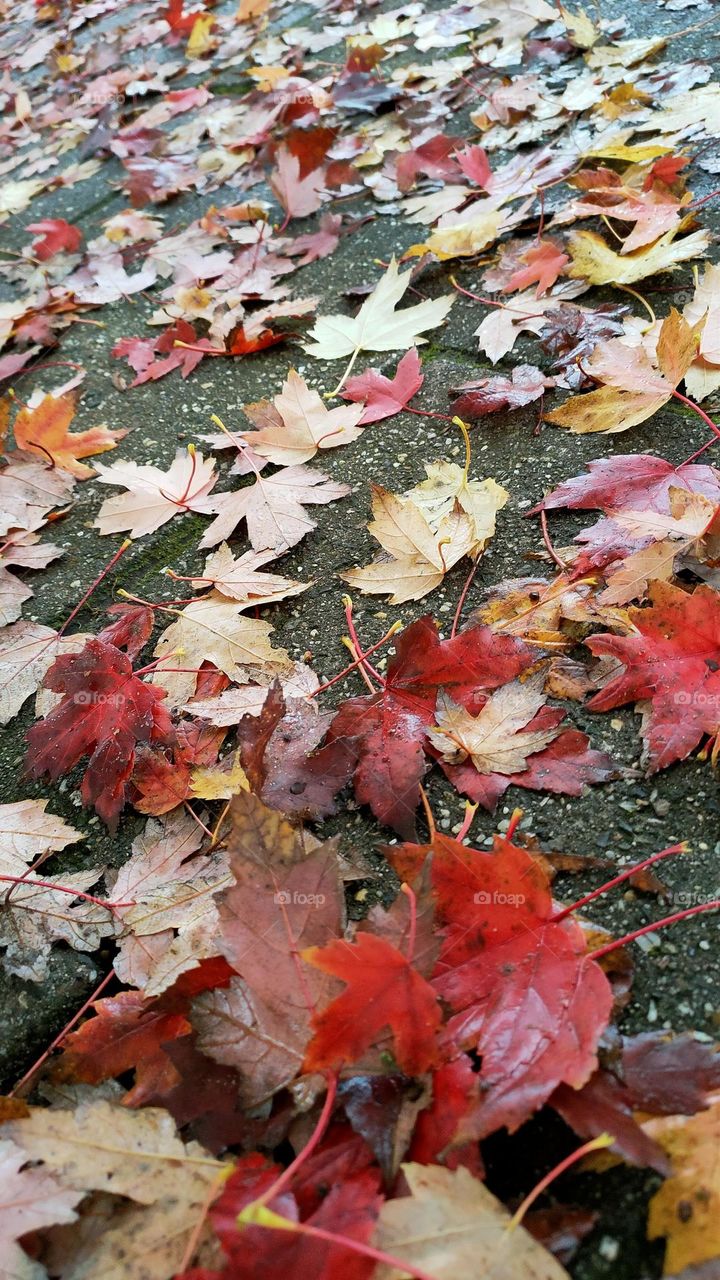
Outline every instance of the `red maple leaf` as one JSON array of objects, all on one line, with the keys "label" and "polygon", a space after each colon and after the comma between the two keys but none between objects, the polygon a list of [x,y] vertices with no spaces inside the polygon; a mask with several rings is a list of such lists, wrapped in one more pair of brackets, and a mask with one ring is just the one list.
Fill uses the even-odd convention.
[{"label": "red maple leaf", "polygon": [[[286,1280],[290,1277],[321,1277],[325,1280],[369,1280],[376,1267],[375,1260],[355,1253],[341,1243],[319,1239],[290,1230],[279,1232],[252,1225],[239,1225],[238,1217],[242,1210],[269,1192],[283,1170],[258,1153],[241,1156],[208,1215],[230,1265],[225,1271],[209,1271],[203,1267],[182,1273],[181,1280],[221,1280],[231,1274],[234,1280],[253,1280],[261,1274],[264,1280]],[[291,1186],[265,1202],[268,1209],[292,1222],[303,1221],[309,1226],[364,1243],[370,1241],[383,1198],[379,1190],[380,1172],[370,1165],[370,1153],[358,1137],[335,1144],[330,1137],[298,1173]]]},{"label": "red maple leaf", "polygon": [[[198,338],[192,326],[181,318],[157,339],[131,338],[120,338],[112,349],[112,355],[118,358],[126,358],[136,375],[131,387],[161,378],[175,369],[180,367],[183,379],[188,377],[206,355],[218,355],[210,340]],[[163,355],[165,359],[156,359],[156,355]]]},{"label": "red maple leaf", "polygon": [[526,289],[530,285],[537,282],[536,297],[541,298],[553,284],[571,260],[553,240],[543,239],[529,248],[526,252],[521,255],[521,259],[526,265],[517,269],[502,289],[503,294]]},{"label": "red maple leaf", "polygon": [[380,821],[395,828],[404,838],[413,837],[415,812],[420,800],[420,781],[424,771],[425,730],[434,720],[438,688],[446,688],[455,700],[471,707],[477,691],[494,689],[533,664],[536,654],[515,637],[501,636],[486,627],[473,627],[447,640],[441,640],[432,617],[426,616],[407,627],[396,639],[396,656],[389,662],[384,688],[375,694],[350,699],[341,706],[331,726],[327,741],[343,738],[352,740],[357,757],[354,779],[356,798],[369,806]]},{"label": "red maple leaf", "polygon": [[323,817],[336,813],[334,798],[351,776],[355,761],[351,743],[338,738],[317,749],[333,718],[332,712],[319,713],[302,701],[293,699],[287,707],[280,683],[276,681],[270,688],[260,714],[243,716],[237,727],[237,737],[243,765],[252,789],[267,805],[284,813],[307,818]]},{"label": "red maple leaf", "polygon": [[669,583],[654,582],[650,590],[651,607],[628,610],[636,631],[627,636],[594,635],[585,642],[594,654],[610,654],[626,667],[623,673],[614,677],[588,704],[591,711],[606,711],[630,701],[650,700],[651,709],[643,719],[642,734],[646,745],[649,774],[685,758],[706,734],[714,736],[720,732],[720,598],[717,592],[703,583],[691,594]]},{"label": "red maple leaf", "polygon": [[622,508],[666,514],[670,511],[668,495],[670,488],[683,488],[689,492],[701,494],[714,502],[720,502],[720,473],[709,465],[685,464],[675,467],[663,458],[648,454],[620,454],[613,457],[589,461],[587,474],[564,481],[527,514],[556,508],[617,510]]},{"label": "red maple leaf", "polygon": [[[440,762],[443,770],[457,791],[492,812],[511,784],[531,790],[578,796],[583,794],[585,786],[608,781],[618,776],[617,767],[608,753],[590,747],[588,737],[579,730],[572,728],[563,731],[544,749],[529,757],[524,771],[509,775],[498,773],[483,774],[478,772],[470,761],[457,765]],[[557,708],[543,707],[527,726],[528,730],[537,731],[553,728],[563,720],[565,714]]]},{"label": "red maple leaf", "polygon": [[459,396],[452,406],[453,413],[463,418],[475,419],[492,412],[522,407],[543,396],[546,389],[555,386],[555,380],[547,376],[534,365],[519,365],[514,368],[510,377],[499,375],[475,380],[451,389],[450,394]]},{"label": "red maple leaf", "polygon": [[460,139],[438,134],[418,146],[399,154],[396,160],[396,177],[400,191],[407,192],[413,187],[419,173],[434,179],[451,181],[458,178],[458,162],[453,153]]},{"label": "red maple leaf", "polygon": [[166,692],[143,681],[133,673],[130,658],[116,648],[96,638],[90,640],[79,653],[58,657],[45,676],[44,687],[64,695],[59,705],[28,731],[26,764],[28,775],[36,780],[46,773],[52,781],[66,773],[87,756],[89,760],[81,785],[81,795],[84,805],[94,805],[99,815],[114,829],[125,801],[127,785],[133,769],[136,744],[169,740],[173,725],[168,712],[161,704]]},{"label": "red maple leaf", "polygon": [[472,145],[456,153],[456,158],[464,174],[469,180],[482,188],[487,189],[492,177],[492,171],[485,149],[478,145]]},{"label": "red maple leaf", "polygon": [[431,984],[452,1013],[442,1035],[446,1052],[475,1051],[482,1056],[479,1103],[464,1114],[456,1140],[483,1137],[504,1125],[513,1131],[547,1100],[556,1087],[564,1082],[578,1089],[597,1067],[596,1046],[611,1013],[612,990],[601,968],[587,956],[584,932],[570,917],[555,923],[548,871],[539,859],[497,835],[492,853],[470,849],[454,839],[436,834],[430,846],[401,846],[393,859],[399,873],[414,881],[424,857],[431,855],[430,876],[436,903],[436,917],[445,937]]},{"label": "red maple leaf", "polygon": [[[655,161],[645,177],[643,184],[643,191],[650,191],[656,181],[661,182],[670,188],[680,177],[680,171],[690,163],[689,157],[669,154],[661,157]],[[684,178],[680,179],[684,186]]]},{"label": "red maple leaf", "polygon": [[108,608],[108,613],[117,619],[106,626],[96,637],[103,642],[125,650],[132,661],[138,656],[152,634],[154,623],[154,612],[152,607],[143,605],[117,603]]},{"label": "red maple leaf", "polygon": [[32,233],[37,237],[32,244],[32,252],[35,258],[45,261],[60,251],[76,252],[82,242],[82,231],[63,219],[45,219],[40,222],[26,225],[26,230]]},{"label": "red maple leaf", "polygon": [[583,930],[568,918],[560,923],[546,922],[493,945],[434,980],[435,991],[454,1010],[445,1029],[446,1045],[479,1053],[483,1059],[480,1074],[482,1099],[473,1116],[465,1121],[463,1136],[483,1137],[504,1126],[513,1131],[544,1103],[561,1082],[580,1089],[597,1067],[596,1045],[610,1018],[613,997],[610,985],[599,965],[588,957]]},{"label": "red maple leaf", "polygon": [[423,384],[424,376],[421,372],[421,362],[416,348],[412,348],[400,360],[393,378],[388,378],[375,369],[368,369],[362,375],[351,378],[346,382],[343,397],[355,402],[365,401],[365,410],[359,424],[363,425],[390,417],[404,409]]},{"label": "red maple leaf", "polygon": [[442,1064],[432,1075],[432,1101],[418,1116],[407,1158],[424,1164],[439,1163],[450,1169],[465,1167],[476,1176],[483,1178],[483,1165],[478,1144],[474,1141],[457,1143],[456,1138],[466,1118],[477,1106],[480,1086],[478,1076],[468,1055],[462,1054],[450,1062]]},{"label": "red maple leaf", "polygon": [[355,1061],[390,1028],[393,1035],[395,1057],[401,1069],[410,1075],[420,1074],[438,1062],[437,1032],[443,1017],[432,988],[394,946],[367,932],[359,932],[354,944],[338,939],[321,948],[307,948],[302,955],[307,962],[348,984],[346,990],[313,1018],[314,1035],[306,1051],[304,1070],[313,1071],[339,1067]]},{"label": "red maple leaf", "polygon": [[184,5],[183,0],[169,0],[168,7],[160,16],[165,19],[173,32],[177,35],[189,35],[197,19],[205,13],[205,8],[195,9],[187,14],[183,12]]},{"label": "red maple leaf", "polygon": [[220,957],[201,961],[197,967],[181,975],[175,984],[160,996],[147,999],[138,991],[123,991],[115,996],[95,1001],[92,1007],[94,1015],[66,1038],[63,1053],[55,1069],[56,1078],[95,1084],[132,1070],[136,1072],[134,1086],[124,1097],[125,1106],[138,1107],[163,1096],[179,1082],[179,1074],[166,1050],[172,1042],[193,1032],[188,1016],[191,1000],[202,991],[227,987],[233,972],[224,959]]}]

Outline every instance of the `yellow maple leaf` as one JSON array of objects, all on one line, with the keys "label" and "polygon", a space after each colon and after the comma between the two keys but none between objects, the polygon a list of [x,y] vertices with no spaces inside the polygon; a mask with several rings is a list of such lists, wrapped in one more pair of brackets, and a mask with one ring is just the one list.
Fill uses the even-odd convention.
[{"label": "yellow maple leaf", "polygon": [[674,239],[687,223],[683,221],[648,247],[623,256],[611,249],[600,235],[592,231],[579,231],[570,236],[568,248],[574,262],[567,273],[572,277],[585,279],[592,284],[629,284],[660,272],[675,270],[681,263],[693,258],[703,256],[710,242],[709,233],[704,230],[697,231],[679,240]]},{"label": "yellow maple leaf", "polygon": [[649,1239],[667,1238],[664,1274],[675,1275],[720,1256],[720,1166],[717,1155],[720,1138],[720,1094],[715,1094],[709,1108],[689,1117],[680,1115],[652,1118],[643,1124],[644,1130],[663,1147],[672,1160],[673,1173],[663,1184],[650,1202],[647,1233]]},{"label": "yellow maple leaf", "polygon": [[225,759],[218,764],[196,768],[192,771],[191,790],[194,797],[208,801],[222,799],[228,799],[242,790],[250,791],[250,784],[240,761],[239,752],[235,752],[229,761]]},{"label": "yellow maple leaf", "polygon": [[425,242],[411,246],[406,252],[405,257],[419,256],[430,251],[441,260],[457,257],[472,256],[481,252],[495,241],[500,232],[504,214],[496,208],[466,221],[458,221],[453,225],[436,229]]},{"label": "yellow maple leaf", "polygon": [[600,33],[585,11],[581,8],[575,14],[561,4],[559,8],[571,41],[577,48],[590,49],[600,39]]},{"label": "yellow maple leaf", "polygon": [[629,347],[621,339],[611,340],[596,349],[589,363],[589,372],[605,385],[585,395],[574,397],[558,408],[545,415],[547,421],[567,428],[575,434],[622,432],[648,419],[668,400],[696,356],[701,324],[691,327],[674,308],[663,322],[657,341],[654,366],[644,348]]},{"label": "yellow maple leaf", "polygon": [[215,19],[210,15],[201,15],[195,21],[189,36],[186,50],[188,58],[196,58],[210,51],[215,43],[211,35]]}]

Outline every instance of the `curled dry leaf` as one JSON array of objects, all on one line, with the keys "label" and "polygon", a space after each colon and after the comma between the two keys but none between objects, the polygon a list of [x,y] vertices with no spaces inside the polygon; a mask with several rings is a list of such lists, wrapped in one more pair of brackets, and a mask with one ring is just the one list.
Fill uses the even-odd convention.
[{"label": "curled dry leaf", "polygon": [[379,486],[372,486],[374,519],[367,528],[381,544],[385,556],[362,568],[354,569],[342,575],[349,584],[367,593],[391,593],[390,602],[394,604],[421,598],[440,584],[448,570],[466,555],[475,557],[482,552],[495,531],[495,516],[509,498],[508,492],[491,479],[480,481],[469,480],[467,472],[454,463],[426,464],[428,478],[402,497],[388,492]]}]

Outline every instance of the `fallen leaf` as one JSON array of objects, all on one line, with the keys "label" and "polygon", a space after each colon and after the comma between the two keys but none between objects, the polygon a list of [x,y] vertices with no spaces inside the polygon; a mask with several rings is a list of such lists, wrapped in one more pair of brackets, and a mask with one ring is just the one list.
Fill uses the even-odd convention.
[{"label": "fallen leaf", "polygon": [[46,461],[80,479],[85,479],[95,474],[93,468],[82,463],[80,459],[114,449],[118,440],[127,434],[125,430],[112,431],[101,425],[78,433],[69,432],[69,427],[76,413],[76,396],[70,392],[60,396],[44,395],[34,407],[21,407],[15,419],[13,430],[18,448],[41,457]]},{"label": "fallen leaf", "polygon": [[3,832],[5,842],[0,861],[4,874],[24,876],[28,864],[36,862],[61,851],[68,845],[83,839],[83,835],[60,818],[45,812],[49,801],[45,800],[31,799],[0,805],[0,828]]},{"label": "fallen leaf", "polygon": [[473,717],[441,690],[438,696],[435,726],[428,730],[428,738],[447,763],[457,764],[469,759],[479,773],[515,774],[525,770],[529,756],[545,748],[561,732],[557,726],[533,731],[531,723],[547,699],[544,693],[545,673],[540,672],[528,680],[511,682],[490,695],[479,715]]},{"label": "fallen leaf", "polygon": [[688,492],[701,494],[716,503],[720,502],[720,473],[710,466],[697,464],[683,464],[677,467],[663,458],[650,454],[619,454],[612,457],[590,460],[586,474],[565,481],[545,497],[529,514],[534,514],[541,509],[549,510],[558,508],[615,510],[627,508],[665,513],[669,511],[669,491],[671,487],[685,488]]},{"label": "fallen leaf", "polygon": [[495,529],[495,515],[508,499],[507,491],[492,480],[470,481],[465,471],[454,463],[425,464],[429,478],[403,496],[393,494],[376,485],[371,486],[374,518],[367,529],[380,543],[385,555],[368,566],[351,570],[342,575],[347,583],[369,593],[390,593],[390,601],[395,604],[421,598],[440,584],[448,570],[465,555],[477,556],[484,550]]},{"label": "fallen leaf", "polygon": [[305,381],[295,370],[291,369],[281,392],[272,402],[262,401],[255,405],[245,405],[245,413],[261,429],[243,432],[244,438],[257,454],[280,466],[296,466],[312,459],[319,449],[334,448],[357,439],[361,432],[358,424],[363,414],[362,406],[342,406],[329,411],[318,392],[308,387]]},{"label": "fallen leaf", "polygon": [[[76,1110],[33,1107],[27,1119],[12,1121],[3,1126],[3,1133],[16,1142],[28,1160],[39,1160],[65,1190],[83,1194],[93,1189],[129,1198],[135,1205],[116,1207],[103,1224],[102,1235],[92,1243],[92,1265],[108,1277],[117,1266],[143,1266],[148,1258],[153,1259],[153,1277],[170,1277],[181,1263],[186,1249],[215,1184],[220,1189],[219,1175],[224,1167],[195,1142],[185,1144],[177,1137],[174,1122],[165,1110],[150,1108],[135,1112],[103,1100],[82,1102]],[[82,1233],[72,1233],[81,1266],[84,1252]],[[72,1245],[66,1254],[69,1267],[74,1265]]]},{"label": "fallen leaf", "polygon": [[327,504],[351,493],[350,485],[333,481],[324,473],[305,466],[293,466],[282,469],[270,477],[258,476],[255,483],[238,490],[214,495],[208,506],[217,516],[206,531],[199,545],[202,550],[214,546],[230,537],[238,524],[246,518],[248,535],[255,552],[271,550],[278,555],[292,547],[316,527],[316,523],[304,509],[306,505]]},{"label": "fallen leaf", "polygon": [[236,882],[218,896],[220,931],[216,940],[218,948],[239,975],[224,991],[211,991],[196,1000],[193,1021],[199,1032],[199,1047],[213,1059],[241,1070],[243,1099],[249,1107],[260,1103],[291,1082],[301,1069],[313,1011],[330,990],[329,980],[297,958],[303,948],[321,945],[341,931],[343,904],[336,850],[332,841],[321,845],[249,793],[241,793],[232,801],[233,829],[228,845],[229,866]]},{"label": "fallen leaf", "polygon": [[[89,953],[97,951],[104,939],[114,933],[110,909],[89,901],[81,896],[102,876],[102,867],[83,871],[67,872],[56,876],[43,876],[42,887],[35,887],[34,878],[14,886],[12,896],[5,904],[0,920],[0,944],[5,950],[1,963],[7,972],[25,981],[46,982],[52,972],[51,955],[53,945],[58,941],[78,951]],[[76,896],[67,890],[77,890]]]},{"label": "fallen leaf", "polygon": [[210,585],[223,596],[237,601],[245,607],[276,601],[299,594],[312,584],[294,581],[275,574],[268,574],[260,571],[265,564],[276,558],[276,551],[270,550],[245,552],[242,556],[235,558],[227,543],[222,543],[219,549],[206,560],[202,576],[191,580],[197,590]]},{"label": "fallen leaf", "polygon": [[472,627],[448,640],[441,640],[432,620],[428,616],[408,626],[395,640],[396,655],[388,664],[384,688],[375,694],[347,700],[338,710],[327,740],[344,739],[353,743],[357,761],[354,777],[356,799],[370,805],[378,820],[395,828],[403,836],[411,839],[420,795],[419,785],[425,768],[423,745],[434,717],[438,689],[442,687],[463,704],[480,690],[490,690],[513,678],[535,661],[535,654],[518,639],[494,635],[490,628]]},{"label": "fallen leaf", "polygon": [[455,294],[444,295],[436,299],[429,299],[400,311],[395,308],[409,288],[412,270],[399,275],[396,259],[392,258],[386,273],[363,304],[355,319],[340,314],[319,318],[308,336],[315,341],[303,344],[303,348],[308,354],[324,360],[336,359],[362,351],[386,351],[409,348],[428,340],[420,336],[425,330],[437,327],[446,317],[455,299]]},{"label": "fallen leaf", "polygon": [[[498,1199],[465,1168],[450,1170],[438,1165],[425,1166],[406,1162],[400,1167],[411,1194],[390,1200],[383,1205],[374,1239],[374,1246],[440,1280],[510,1280],[567,1280],[567,1271],[518,1224],[511,1230],[510,1215]],[[385,1264],[379,1268],[378,1280],[400,1280],[406,1273],[402,1267]]]},{"label": "fallen leaf", "polygon": [[201,454],[190,449],[179,451],[167,472],[151,464],[139,465],[133,461],[116,463],[106,467],[100,464],[97,469],[99,482],[128,488],[128,493],[108,499],[102,505],[95,524],[103,535],[128,530],[133,539],[154,532],[175,515],[193,511],[207,512],[213,509],[208,497],[216,481],[214,459],[205,460]]},{"label": "fallen leaf", "polygon": [[524,265],[517,268],[501,291],[507,293],[525,289],[530,285],[537,282],[536,298],[543,297],[563,272],[570,259],[553,240],[543,239],[534,244],[521,255],[520,260]]},{"label": "fallen leaf", "polygon": [[[244,682],[248,668],[260,667],[281,674],[291,671],[290,660],[285,650],[272,648],[269,637],[273,629],[269,623],[242,616],[243,604],[214,591],[180,610],[169,610],[177,615],[176,619],[160,636],[153,653],[162,662],[153,671],[153,683],[167,692],[169,700],[174,706],[184,706],[195,691],[197,676],[193,668],[199,669],[203,662],[211,662],[233,681]],[[165,670],[162,664],[164,660],[188,670]]]},{"label": "fallen leaf", "polygon": [[301,178],[300,173],[300,160],[284,145],[280,145],[276,155],[276,166],[270,176],[269,183],[275,195],[289,218],[309,216],[320,208],[321,196],[325,183],[325,171],[320,169],[312,170]]},{"label": "fallen leaf", "polygon": [[66,251],[70,253],[76,252],[82,243],[83,236],[81,230],[63,219],[44,219],[39,222],[26,225],[25,230],[31,233],[35,238],[32,245],[33,256],[44,262],[60,252]]},{"label": "fallen leaf", "polygon": [[632,608],[629,612],[635,631],[627,636],[595,635],[585,642],[594,654],[612,654],[626,669],[614,677],[587,704],[594,711],[607,710],[630,701],[645,700],[649,702],[642,729],[647,753],[648,771],[652,773],[686,757],[707,733],[714,737],[720,730],[720,618],[717,592],[702,584],[689,594],[671,583],[658,582],[650,586],[650,608]]},{"label": "fallen leaf", "polygon": [[680,1115],[652,1118],[642,1123],[646,1134],[660,1144],[672,1161],[672,1173],[650,1200],[647,1234],[649,1239],[667,1238],[663,1273],[670,1277],[710,1260],[716,1260],[720,1251],[718,1232],[720,1189],[718,1182],[717,1147],[720,1122],[720,1096],[715,1094],[708,1109],[693,1116]]},{"label": "fallen leaf", "polygon": [[107,876],[109,894],[116,902],[133,902],[132,906],[118,908],[115,914],[118,951],[113,965],[120,979],[140,989],[146,997],[158,996],[172,986],[183,973],[198,966],[201,961],[217,954],[216,939],[218,924],[215,895],[232,882],[223,853],[198,854],[203,832],[188,813],[180,808],[166,818],[149,820],[144,831],[133,843],[131,856],[118,873]]},{"label": "fallen leaf", "polygon": [[436,229],[424,242],[411,246],[405,256],[420,256],[425,253],[432,253],[441,261],[459,257],[469,257],[477,255],[494,243],[503,228],[504,216],[494,200],[487,200],[488,208],[467,210],[445,215]]},{"label": "fallen leaf", "polygon": [[125,801],[126,789],[132,770],[136,745],[152,740],[162,741],[171,733],[170,717],[161,702],[165,695],[162,689],[135,676],[129,658],[118,650],[96,639],[90,639],[80,653],[57,656],[44,678],[45,687],[64,696],[59,705],[28,731],[26,766],[29,777],[40,778],[46,773],[53,781],[70,770],[85,756],[90,756],[80,788],[84,805],[92,804],[111,828],[115,826]]},{"label": "fallen leaf", "polygon": [[710,243],[708,233],[704,230],[696,231],[676,241],[677,232],[682,228],[683,223],[662,235],[652,246],[627,255],[622,255],[612,250],[601,236],[591,230],[572,233],[568,242],[572,263],[567,274],[574,278],[582,278],[595,285],[610,284],[629,284],[664,271],[673,271],[684,261],[703,256]]},{"label": "fallen leaf", "polygon": [[364,403],[363,415],[358,422],[361,426],[393,416],[404,409],[423,384],[424,376],[421,372],[421,362],[416,348],[411,348],[400,360],[393,378],[388,378],[375,369],[366,370],[364,374],[348,379],[342,393],[345,399]]},{"label": "fallen leaf", "polygon": [[536,367],[531,365],[519,365],[513,369],[510,378],[501,375],[472,381],[451,389],[451,395],[460,397],[453,402],[452,411],[462,418],[476,419],[495,411],[522,407],[542,397],[548,388],[554,386],[554,379],[548,377]]},{"label": "fallen leaf", "polygon": [[61,652],[70,653],[80,650],[89,638],[85,635],[64,638],[51,628],[32,622],[22,620],[0,630],[0,723],[6,724],[17,715],[27,698],[34,694],[42,683],[44,677]]},{"label": "fallen leaf", "polygon": [[544,415],[546,420],[568,428],[575,434],[603,431],[611,433],[622,432],[654,415],[667,401],[695,358],[698,335],[674,308],[662,324],[658,335],[654,367],[644,349],[628,348],[621,339],[613,339],[597,348],[590,360],[589,368],[595,378],[607,384],[581,397],[575,397],[557,409]]},{"label": "fallen leaf", "polygon": [[354,942],[334,941],[321,948],[306,948],[302,954],[307,963],[346,982],[346,990],[312,1018],[313,1037],[306,1051],[304,1067],[307,1071],[338,1069],[355,1061],[389,1029],[392,1033],[394,1057],[406,1075],[420,1075],[438,1062],[437,1034],[442,1020],[441,1010],[431,987],[395,947],[367,932],[359,932]]},{"label": "fallen leaf", "polygon": [[27,1167],[27,1154],[10,1140],[1,1140],[0,1148],[0,1245],[2,1249],[3,1263],[8,1278],[32,1276],[32,1262],[18,1242],[20,1238],[51,1225],[74,1222],[77,1218],[74,1208],[82,1198],[84,1192],[66,1188],[40,1166]]}]

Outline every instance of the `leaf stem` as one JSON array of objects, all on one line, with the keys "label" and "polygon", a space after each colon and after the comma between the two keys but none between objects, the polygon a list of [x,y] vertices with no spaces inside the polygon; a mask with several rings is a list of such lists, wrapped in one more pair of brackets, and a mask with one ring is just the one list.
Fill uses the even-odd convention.
[{"label": "leaf stem", "polygon": [[348,365],[336,388],[333,391],[325,393],[323,399],[334,399],[340,392],[351,372],[355,364],[357,358],[361,351],[361,347],[356,347],[352,354]]},{"label": "leaf stem", "polygon": [[478,803],[472,803],[468,800],[465,801],[465,815],[462,825],[455,838],[460,843],[468,833],[479,807]]},{"label": "leaf stem", "polygon": [[506,1226],[505,1231],[509,1233],[518,1227],[530,1207],[546,1188],[552,1182],[580,1159],[594,1151],[610,1147],[615,1140],[609,1133],[603,1133],[582,1145],[560,1162],[544,1176],[522,1202]]},{"label": "leaf stem", "polygon": [[353,609],[351,597],[345,594],[343,601],[346,619],[351,640],[367,672],[376,679],[383,689],[386,683],[384,679],[376,669],[367,661],[367,657],[363,650],[357,635],[355,628],[352,610]]},{"label": "leaf stem", "polygon": [[109,971],[79,1009],[66,1024],[46,1049],[10,1091],[8,1097],[18,1096],[29,1084],[56,1048],[58,1048],[76,1024],[92,1006],[111,981],[116,975],[112,966]]},{"label": "leaf stem", "polygon": [[720,899],[715,899],[708,902],[691,907],[636,930],[589,953],[588,958],[596,960],[634,941],[638,938],[649,933],[655,932],[666,926],[703,913],[720,908]]},{"label": "leaf stem", "polygon": [[387,632],[361,656],[356,657],[354,661],[339,673],[313,691],[308,697],[312,699],[339,681],[363,664],[367,658],[379,649],[394,635],[402,629],[402,623],[397,619]]},{"label": "leaf stem", "polygon": [[409,905],[409,929],[407,951],[407,960],[408,964],[412,964],[415,952],[417,925],[417,898],[415,893],[411,886],[407,883],[403,882],[400,887],[402,893],[404,893],[408,899]]},{"label": "leaf stem", "polygon": [[292,1223],[291,1229],[298,1232],[350,1250],[393,1268],[393,1270],[416,1280],[437,1280],[432,1275],[402,1259],[360,1242],[307,1224],[299,1223]]},{"label": "leaf stem", "polygon": [[277,1196],[289,1183],[319,1144],[329,1124],[336,1098],[338,1077],[336,1073],[328,1077],[326,1095],[322,1109],[315,1127],[308,1141],[299,1153],[268,1190],[252,1204],[265,1205]]},{"label": "leaf stem", "polygon": [[568,566],[561,558],[556,551],[549,534],[546,510],[543,508],[540,512],[540,524],[544,543],[549,554],[552,560],[563,573],[567,572]]},{"label": "leaf stem", "polygon": [[720,427],[718,427],[704,410],[691,399],[678,391],[677,389],[673,389],[672,396],[695,412],[711,429],[716,438],[720,438]]},{"label": "leaf stem", "polygon": [[6,874],[0,874],[0,882],[8,882],[14,885],[19,885],[49,889],[82,899],[114,912],[119,908],[137,905],[135,901],[120,902],[116,903],[101,899],[72,887],[68,887],[48,881],[29,879],[25,876],[14,876]]},{"label": "leaf stem", "polygon": [[618,885],[633,877],[633,876],[669,856],[687,851],[688,845],[684,841],[667,848],[637,864],[630,867],[561,911],[552,917],[552,922],[557,923],[572,913],[581,909],[589,903]]},{"label": "leaf stem", "polygon": [[59,638],[84,606],[87,601],[106,576],[132,544],[132,539],[126,538],[105,567],[95,579],[59,630],[56,636]]},{"label": "leaf stem", "polygon": [[467,577],[458,601],[450,634],[450,640],[455,637],[466,598],[480,563],[480,554],[473,561],[470,572]]}]

